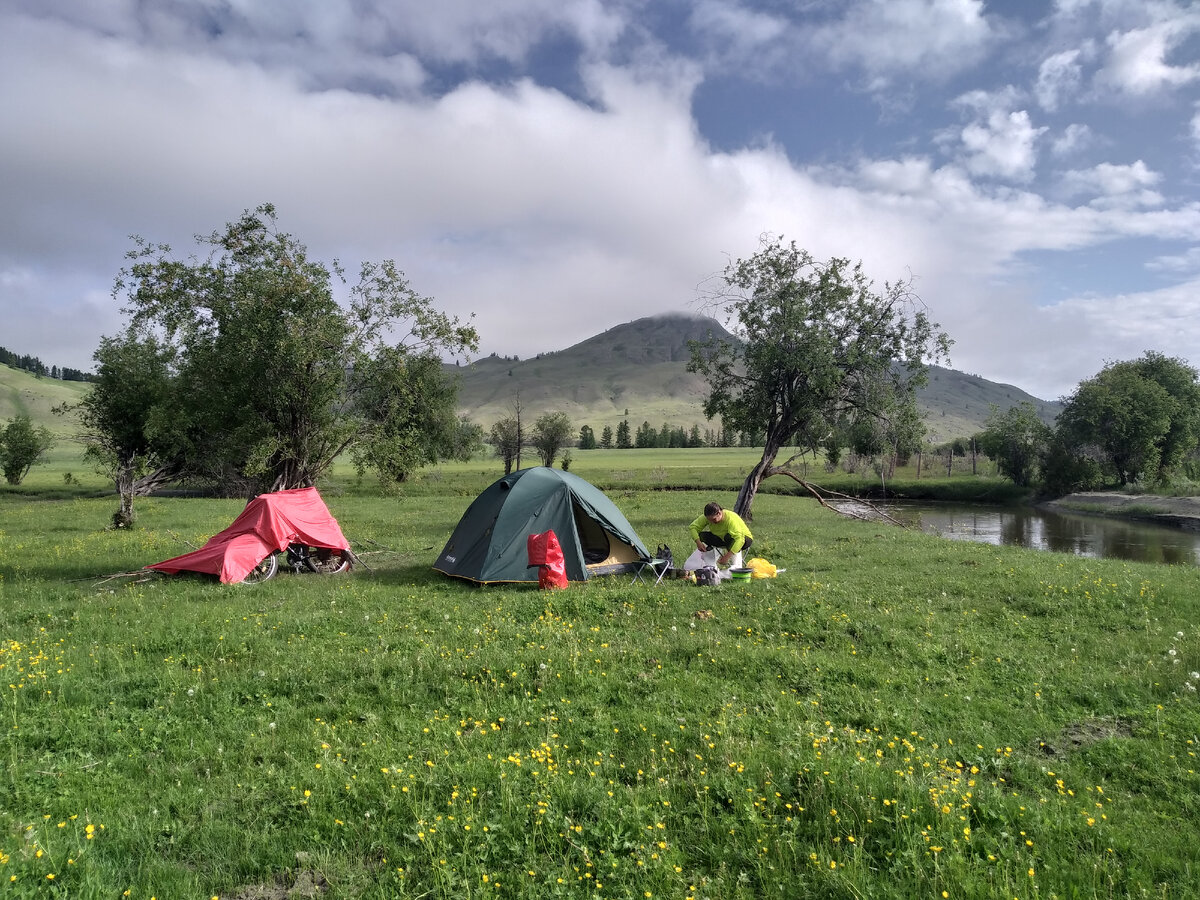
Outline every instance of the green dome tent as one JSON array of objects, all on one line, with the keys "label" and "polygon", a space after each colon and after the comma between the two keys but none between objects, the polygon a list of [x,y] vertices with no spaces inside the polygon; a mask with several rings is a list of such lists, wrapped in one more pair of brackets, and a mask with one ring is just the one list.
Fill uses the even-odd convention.
[{"label": "green dome tent", "polygon": [[437,572],[481,583],[538,582],[538,569],[528,565],[527,536],[553,530],[562,546],[568,580],[579,581],[595,575],[631,571],[651,556],[625,517],[601,491],[580,477],[545,466],[515,471],[490,485],[469,505],[433,567]]}]

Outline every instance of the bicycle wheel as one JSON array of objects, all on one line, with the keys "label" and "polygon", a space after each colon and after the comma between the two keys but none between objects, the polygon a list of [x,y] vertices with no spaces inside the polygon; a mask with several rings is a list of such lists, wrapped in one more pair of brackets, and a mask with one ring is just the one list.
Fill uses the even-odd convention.
[{"label": "bicycle wheel", "polygon": [[312,572],[319,574],[339,574],[347,571],[350,567],[349,555],[341,551],[324,548],[312,548],[307,556],[305,561]]},{"label": "bicycle wheel", "polygon": [[275,576],[278,570],[278,560],[276,554],[271,553],[254,567],[245,577],[241,583],[246,584],[257,584],[270,579]]}]

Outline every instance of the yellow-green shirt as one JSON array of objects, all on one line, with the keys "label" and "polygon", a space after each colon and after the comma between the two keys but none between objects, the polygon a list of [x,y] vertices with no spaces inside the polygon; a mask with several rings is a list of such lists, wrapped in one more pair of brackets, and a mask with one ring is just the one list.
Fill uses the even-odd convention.
[{"label": "yellow-green shirt", "polygon": [[740,552],[746,539],[754,537],[747,524],[736,514],[729,510],[724,510],[721,521],[714,523],[709,521],[706,516],[702,514],[690,524],[689,529],[693,541],[699,540],[699,536],[702,531],[708,531],[719,537],[728,537],[732,539],[729,549],[733,553]]}]

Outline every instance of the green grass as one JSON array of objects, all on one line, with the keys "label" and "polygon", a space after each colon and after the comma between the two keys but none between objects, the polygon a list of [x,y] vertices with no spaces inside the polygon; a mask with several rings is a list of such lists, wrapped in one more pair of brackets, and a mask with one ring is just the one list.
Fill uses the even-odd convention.
[{"label": "green grass", "polygon": [[[0,755],[0,886],[5,897],[140,898],[353,897],[1189,898],[1200,895],[1194,837],[1200,809],[1197,772],[1200,571],[961,543],[840,518],[807,499],[766,493],[756,500],[756,552],[788,570],[775,579],[703,589],[672,580],[654,588],[611,577],[547,593],[532,587],[471,587],[428,568],[475,491],[498,476],[495,462],[429,471],[391,498],[343,473],[322,492],[367,565],[344,577],[281,576],[259,587],[223,586],[202,577],[106,578],[182,552],[233,520],[239,501],[171,498],[140,500],[134,531],[104,531],[115,501],[90,484],[60,488],[62,473],[48,465],[27,490],[0,492]],[[708,498],[728,499],[752,451],[708,451],[706,455],[642,454],[577,455],[572,471],[605,486],[647,543],[686,547],[685,525]]]}]

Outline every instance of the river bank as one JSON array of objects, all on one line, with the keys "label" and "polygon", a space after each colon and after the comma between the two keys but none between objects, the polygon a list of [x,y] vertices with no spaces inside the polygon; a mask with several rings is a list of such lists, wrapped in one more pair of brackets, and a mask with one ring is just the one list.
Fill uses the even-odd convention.
[{"label": "river bank", "polygon": [[1160,524],[1200,531],[1200,497],[1171,497],[1143,494],[1125,494],[1113,492],[1084,492],[1071,494],[1039,505],[1056,510],[1152,521]]}]

